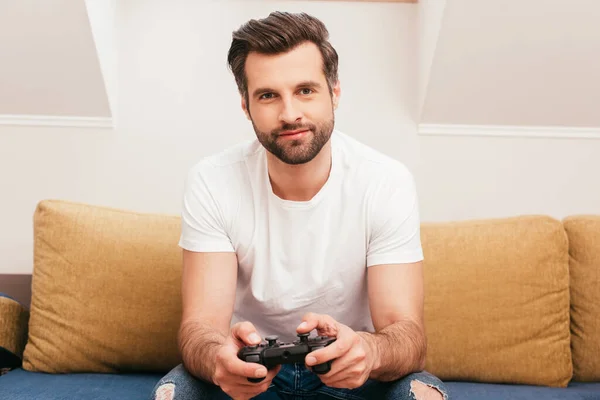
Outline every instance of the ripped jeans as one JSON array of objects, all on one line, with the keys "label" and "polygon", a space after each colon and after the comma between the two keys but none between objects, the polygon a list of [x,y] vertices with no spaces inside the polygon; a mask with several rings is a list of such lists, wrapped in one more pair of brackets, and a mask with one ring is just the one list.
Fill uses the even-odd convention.
[{"label": "ripped jeans", "polygon": [[[426,371],[410,374],[398,380],[391,382],[381,382],[373,380],[367,380],[361,387],[354,389],[339,389],[325,386],[316,375],[301,363],[295,364],[284,364],[267,391],[253,398],[259,400],[304,400],[339,399],[361,400],[370,399],[405,400],[413,400],[417,398],[412,390],[411,383],[417,381],[441,391],[444,399],[449,399],[447,390],[441,380]],[[232,399],[218,387],[195,378],[180,364],[171,371],[158,382],[153,391],[151,399],[158,400],[162,398],[170,400]],[[167,396],[158,396],[160,392],[167,393],[167,389],[173,393]]]}]

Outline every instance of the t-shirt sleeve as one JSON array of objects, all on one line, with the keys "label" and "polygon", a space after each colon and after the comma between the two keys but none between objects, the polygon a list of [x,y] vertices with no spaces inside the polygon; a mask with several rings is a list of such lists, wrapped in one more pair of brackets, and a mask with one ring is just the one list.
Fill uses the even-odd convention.
[{"label": "t-shirt sleeve", "polygon": [[400,176],[382,184],[376,192],[371,209],[371,226],[367,254],[367,268],[374,265],[387,264],[413,263],[423,260],[423,254],[420,235],[420,223],[418,199],[414,177],[406,169]]},{"label": "t-shirt sleeve", "polygon": [[207,179],[206,172],[196,166],[188,174],[185,184],[182,204],[181,221],[181,234],[179,242],[179,246],[187,250],[197,252],[233,252],[234,248],[228,234],[226,227],[227,226],[223,211],[213,193],[215,187],[211,187]]}]

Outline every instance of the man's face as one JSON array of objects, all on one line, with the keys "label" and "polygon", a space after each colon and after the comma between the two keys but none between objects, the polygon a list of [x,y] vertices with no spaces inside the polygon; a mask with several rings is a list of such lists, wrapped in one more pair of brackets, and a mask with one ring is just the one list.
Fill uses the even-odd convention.
[{"label": "man's face", "polygon": [[323,70],[322,55],[315,44],[307,42],[286,53],[274,55],[268,55],[251,52],[248,56],[245,67],[248,86],[248,103],[242,98],[242,107],[251,121],[259,141],[268,151],[287,164],[302,164],[310,161],[320,152],[331,136],[334,126],[334,110],[337,106],[340,89],[337,83],[331,96]]}]

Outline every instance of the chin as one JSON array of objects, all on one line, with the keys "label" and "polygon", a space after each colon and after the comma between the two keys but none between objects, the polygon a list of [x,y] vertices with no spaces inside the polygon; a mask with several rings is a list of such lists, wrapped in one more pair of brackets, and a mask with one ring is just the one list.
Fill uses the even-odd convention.
[{"label": "chin", "polygon": [[304,158],[300,159],[281,159],[279,160],[288,165],[298,166],[296,165],[303,165],[311,161],[312,161],[313,158],[307,159]]},{"label": "chin", "polygon": [[278,158],[283,162],[290,165],[298,165],[305,164],[313,160],[318,154],[318,153],[313,154],[309,154],[305,152],[300,153],[286,153],[279,157]]}]

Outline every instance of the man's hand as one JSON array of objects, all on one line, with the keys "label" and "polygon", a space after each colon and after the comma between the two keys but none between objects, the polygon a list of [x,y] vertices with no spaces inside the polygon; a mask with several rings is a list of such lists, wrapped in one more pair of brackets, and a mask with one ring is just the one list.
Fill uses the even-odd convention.
[{"label": "man's hand", "polygon": [[309,367],[332,360],[331,369],[328,373],[318,375],[322,382],[328,386],[339,388],[356,388],[362,386],[377,363],[378,358],[375,347],[371,345],[363,335],[356,332],[347,326],[338,322],[331,317],[323,314],[308,313],[303,317],[303,321],[297,328],[297,333],[307,333],[316,328],[319,335],[336,337],[336,341],[322,349],[315,350],[306,356],[305,363]]},{"label": "man's hand", "polygon": [[[267,390],[272,380],[277,374],[281,368],[280,366],[268,371],[263,365],[256,363],[241,361],[237,356],[238,350],[247,345],[255,345],[260,343],[261,339],[253,325],[249,322],[240,322],[233,326],[227,339],[217,352],[213,381],[217,385],[227,394],[232,398],[236,400],[245,400],[250,399]],[[249,382],[247,378],[266,377],[263,381],[256,383]]]}]

